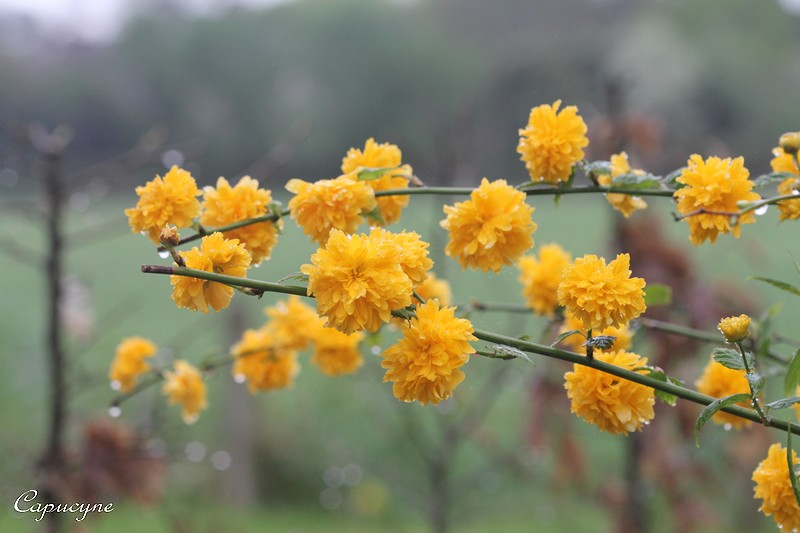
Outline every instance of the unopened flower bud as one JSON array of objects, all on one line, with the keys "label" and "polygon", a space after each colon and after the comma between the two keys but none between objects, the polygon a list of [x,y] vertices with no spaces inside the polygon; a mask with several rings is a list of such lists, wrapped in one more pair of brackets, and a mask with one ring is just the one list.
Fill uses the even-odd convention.
[{"label": "unopened flower bud", "polygon": [[787,154],[793,155],[797,153],[800,148],[800,132],[788,132],[781,135],[779,141],[779,145],[783,150]]},{"label": "unopened flower bud", "polygon": [[166,223],[160,234],[160,241],[162,245],[172,247],[177,246],[180,242],[180,236],[178,230],[176,226],[171,226]]},{"label": "unopened flower bud", "polygon": [[730,317],[722,319],[719,324],[718,328],[725,338],[727,342],[732,343],[741,341],[749,336],[749,327],[751,320],[749,316],[743,314],[737,317]]}]

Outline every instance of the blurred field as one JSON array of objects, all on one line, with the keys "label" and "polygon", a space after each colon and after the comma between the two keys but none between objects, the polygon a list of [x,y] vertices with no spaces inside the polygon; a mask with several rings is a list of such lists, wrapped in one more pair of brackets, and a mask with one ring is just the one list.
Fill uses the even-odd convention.
[{"label": "blurred field", "polygon": [[[210,381],[210,407],[194,426],[184,427],[175,408],[165,408],[156,387],[123,404],[121,420],[149,430],[164,446],[169,460],[163,504],[143,510],[119,501],[119,511],[88,523],[92,531],[172,531],[170,523],[186,523],[192,531],[426,531],[429,474],[409,435],[435,444],[442,430],[481,401],[489,377],[507,369],[493,393],[499,397],[477,432],[458,449],[453,472],[453,524],[457,531],[599,531],[609,518],[597,494],[604,483],[621,475],[625,440],[605,435],[575,419],[569,421],[582,443],[590,475],[582,486],[553,491],[554,450],[533,453],[525,440],[532,376],[542,372],[558,374],[568,369],[560,362],[536,358],[534,364],[473,359],[465,369],[468,378],[457,391],[457,399],[435,409],[398,403],[384,383],[377,356],[366,354],[367,363],[355,377],[324,378],[306,361],[294,389],[254,397],[238,415],[250,421],[262,507],[241,509],[225,502],[226,472],[215,471],[208,457],[229,445],[225,406],[235,385],[224,368]],[[72,340],[70,383],[73,397],[70,442],[79,446],[81,422],[105,417],[112,394],[105,376],[116,343],[125,336],[142,335],[198,364],[206,357],[223,354],[243,329],[263,323],[262,308],[277,298],[268,294],[260,301],[236,295],[235,307],[218,314],[204,315],[174,308],[167,277],[139,274],[141,263],[163,263],[145,238],[130,234],[121,211],[134,200],[133,194],[70,214],[70,248],[66,269],[89,287],[98,327],[87,346]],[[0,290],[4,296],[0,319],[0,427],[4,427],[0,458],[3,500],[10,501],[33,484],[31,466],[41,446],[45,422],[46,376],[43,365],[42,282],[36,270],[0,255]],[[790,254],[800,255],[791,225],[776,225],[777,217],[771,212],[744,229],[741,241],[723,237],[719,244],[691,249],[692,257],[709,278],[727,278],[758,293],[762,307],[782,303],[777,329],[792,336],[800,303],[771,288],[743,282],[745,276],[759,275],[797,282]],[[564,197],[557,208],[551,198],[536,198],[537,244],[557,241],[576,256],[586,253],[609,254],[605,251],[613,215],[601,197]],[[443,198],[426,199],[415,197],[404,221],[431,241],[437,275],[450,279],[457,303],[479,300],[521,302],[514,268],[492,276],[460,271],[456,263],[442,255],[446,234],[438,225]],[[290,219],[272,259],[250,273],[251,277],[274,281],[298,270],[313,248]],[[537,335],[542,325],[534,318],[490,313],[471,316],[477,327],[514,335]],[[37,224],[11,209],[1,213],[3,232],[36,250],[42,247]],[[724,441],[719,427],[707,428],[699,451],[686,441],[686,452],[707,458],[713,470],[722,465],[714,449]],[[703,497],[719,504],[751,489],[747,479],[736,479]],[[359,475],[353,484],[326,485],[326,470],[354,464]],[[667,225],[667,232],[675,243],[686,241],[685,227],[669,222],[668,202],[650,202]],[[670,531],[671,522],[654,486],[651,501],[655,531]],[[0,530],[28,531],[32,522],[0,514]],[[198,462],[187,459],[186,444],[201,442],[206,451]],[[366,343],[385,347],[390,338],[383,334]],[[769,530],[768,518],[749,518]],[[698,354],[698,373],[708,354]],[[736,528],[733,515],[723,528]]]}]

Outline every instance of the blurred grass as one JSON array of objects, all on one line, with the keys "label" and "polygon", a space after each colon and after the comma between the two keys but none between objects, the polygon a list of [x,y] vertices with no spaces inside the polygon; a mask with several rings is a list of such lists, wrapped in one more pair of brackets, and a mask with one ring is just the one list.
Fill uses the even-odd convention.
[{"label": "blurred grass", "polygon": [[[258,453],[258,475],[271,509],[240,511],[219,503],[222,475],[205,462],[190,463],[182,450],[190,441],[202,441],[210,452],[224,446],[223,402],[228,388],[235,386],[223,367],[210,382],[210,405],[195,426],[184,427],[174,407],[165,408],[156,388],[123,403],[123,421],[144,427],[156,420],[156,434],[166,442],[171,463],[165,492],[168,505],[189,505],[185,513],[200,531],[361,531],[425,531],[428,473],[409,440],[410,430],[435,443],[442,425],[469,410],[468,403],[481,401],[483,382],[505,365],[514,365],[501,381],[499,400],[481,429],[482,438],[470,440],[459,450],[454,475],[457,489],[453,516],[458,531],[564,531],[606,530],[610,526],[602,503],[577,490],[551,494],[554,453],[530,454],[524,444],[529,382],[534,373],[555,367],[557,374],[568,369],[563,363],[534,358],[535,366],[474,358],[466,368],[467,378],[457,391],[458,400],[438,409],[402,404],[393,399],[390,385],[383,384],[378,358],[365,353],[367,362],[358,375],[332,379],[323,377],[303,359],[303,368],[294,388],[254,398],[251,414]],[[88,347],[71,342],[71,385],[74,396],[70,441],[77,446],[81,442],[80,423],[106,415],[112,394],[105,375],[116,344],[125,336],[140,335],[153,339],[164,351],[197,363],[205,357],[226,353],[232,335],[264,322],[263,307],[279,299],[273,294],[258,300],[236,294],[234,303],[241,312],[204,315],[174,308],[167,277],[139,273],[141,263],[163,263],[148,240],[130,233],[121,210],[133,203],[133,194],[70,213],[67,270],[90,288],[98,321],[97,337]],[[8,502],[35,483],[32,466],[41,445],[46,415],[46,376],[43,360],[43,290],[39,271],[0,253],[0,354],[0,425],[3,429],[0,458],[1,496]],[[651,208],[659,213],[673,242],[684,242],[699,270],[710,279],[727,278],[740,286],[746,276],[759,275],[798,283],[792,257],[800,257],[795,225],[778,223],[775,209],[744,230],[740,241],[724,235],[714,246],[690,247],[684,225],[671,223],[669,202],[652,201]],[[506,269],[499,275],[460,271],[458,264],[443,255],[447,235],[438,225],[442,203],[453,199],[414,197],[402,227],[419,231],[430,242],[437,275],[451,280],[457,304],[477,300],[521,302],[516,269]],[[577,256],[592,252],[605,256],[612,213],[601,197],[564,197],[557,208],[551,198],[536,198],[537,245],[556,241]],[[319,505],[325,468],[355,463],[389,498],[374,518],[349,508],[359,486],[341,488],[342,508],[331,512]],[[622,440],[573,420],[579,439],[587,441],[588,487],[595,491],[605,480],[622,472]],[[314,248],[289,219],[271,261],[250,272],[250,277],[275,281],[298,270]],[[151,510],[120,504],[117,512],[101,521],[92,521],[92,531],[171,531],[164,506]],[[8,210],[2,216],[2,234],[40,252],[43,246],[37,219],[28,212]],[[543,322],[533,317],[488,313],[471,316],[477,327],[514,335],[537,335]],[[776,328],[792,336],[800,301],[754,281],[744,285],[763,299],[762,305],[783,304]],[[21,522],[9,517],[0,521],[2,531],[12,531]],[[384,334],[371,341],[384,346],[388,340]],[[698,372],[708,356],[698,356]],[[716,438],[703,434],[712,447]]]}]

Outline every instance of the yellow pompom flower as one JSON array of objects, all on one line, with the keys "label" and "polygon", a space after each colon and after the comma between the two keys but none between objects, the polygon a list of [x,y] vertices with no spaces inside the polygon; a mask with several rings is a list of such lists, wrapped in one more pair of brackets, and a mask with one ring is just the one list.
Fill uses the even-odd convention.
[{"label": "yellow pompom flower", "polygon": [[455,307],[440,307],[438,300],[431,300],[417,307],[416,316],[401,326],[403,338],[383,352],[382,366],[387,369],[383,382],[392,382],[394,397],[406,402],[417,401],[424,405],[429,403],[436,404],[450,397],[458,384],[464,380],[464,374],[460,369],[474,351],[469,341],[475,340],[472,324],[467,320],[454,317]]},{"label": "yellow pompom flower", "polygon": [[[574,364],[572,372],[565,373],[565,388],[571,403],[571,411],[586,421],[596,426],[603,431],[614,434],[626,434],[640,430],[654,418],[654,410],[655,396],[652,388],[623,379],[590,367]],[[621,351],[599,352],[595,355],[595,359],[632,371],[647,364],[647,360],[632,352]]]},{"label": "yellow pompom flower", "polygon": [[386,238],[389,232],[375,230],[371,235],[348,235],[339,230],[333,230],[326,245],[311,256],[311,264],[302,264],[301,271],[309,276],[308,293],[316,298],[318,314],[327,318],[326,325],[349,334],[360,330],[377,331],[383,322],[387,322],[391,317],[391,311],[410,305],[412,296],[412,281],[398,262],[399,253],[395,246],[383,245],[378,239]]},{"label": "yellow pompom flower", "polygon": [[231,371],[235,381],[240,382],[246,381],[250,392],[255,393],[259,391],[280,389],[291,386],[300,369],[297,359],[297,352],[278,345],[275,341],[275,337],[267,328],[245,330],[240,341],[231,348],[231,355],[236,359]]},{"label": "yellow pompom flower", "polygon": [[[757,484],[754,488],[754,498],[763,500],[759,510],[766,516],[771,516],[781,530],[790,531],[800,530],[800,508],[797,503],[791,483],[787,458],[787,451],[782,445],[775,443],[770,446],[767,456],[756,468],[753,473],[752,480]],[[799,462],[796,453],[792,451],[791,455],[793,466]]]},{"label": "yellow pompom flower", "polygon": [[157,176],[144,186],[135,187],[139,199],[135,208],[126,209],[125,213],[133,232],[146,232],[151,240],[157,244],[162,230],[167,223],[181,228],[190,227],[194,219],[200,212],[200,204],[196,197],[200,194],[194,179],[188,171],[173,166],[163,177]]},{"label": "yellow pompom flower", "polygon": [[777,188],[778,195],[787,195],[791,194],[798,195],[798,199],[783,200],[777,203],[781,221],[796,219],[800,218],[800,173],[794,156],[786,152],[780,147],[773,149],[774,158],[770,161],[773,172],[784,172],[793,174],[796,176],[787,178],[781,181]]},{"label": "yellow pompom flower", "polygon": [[341,176],[335,179],[320,180],[312,184],[298,179],[290,179],[285,188],[296,195],[288,203],[291,216],[312,239],[322,245],[326,244],[331,229],[338,229],[352,234],[363,221],[363,214],[374,210],[377,205],[372,189],[363,182],[354,180],[347,176]]},{"label": "yellow pompom flower", "polygon": [[116,348],[115,356],[110,368],[109,377],[113,388],[124,393],[132,390],[136,384],[138,376],[150,370],[150,365],[144,360],[155,355],[157,351],[156,345],[151,341],[141,337],[130,337],[122,340]]},{"label": "yellow pompom flower", "polygon": [[644,298],[645,279],[631,276],[629,254],[620,254],[607,265],[604,258],[593,255],[587,255],[577,259],[564,270],[564,275],[557,291],[559,304],[583,323],[585,330],[623,325],[642,314],[646,309]]},{"label": "yellow pompom flower", "polygon": [[[395,144],[385,143],[376,143],[372,137],[366,141],[363,151],[352,147],[343,159],[341,167],[342,173],[356,180],[358,171],[368,168],[392,168],[377,179],[362,182],[376,191],[407,188],[409,178],[413,172],[410,166],[401,164],[402,157],[400,149]],[[409,195],[394,195],[377,198],[377,204],[384,223],[390,224],[399,220],[403,209],[409,204]]]},{"label": "yellow pompom flower", "polygon": [[[245,277],[251,262],[251,256],[237,239],[226,240],[221,233],[216,232],[202,238],[200,248],[195,247],[188,251],[180,252],[186,267],[236,277]],[[233,294],[233,287],[219,283],[185,276],[172,275],[170,280],[173,287],[172,297],[178,306],[207,313],[209,306],[218,311],[228,306]]]},{"label": "yellow pompom flower", "polygon": [[723,335],[728,343],[734,343],[743,340],[749,336],[749,327],[751,320],[749,316],[743,314],[737,317],[728,317],[721,320],[718,325],[718,329]]},{"label": "yellow pompom flower", "polygon": [[426,279],[428,270],[433,267],[433,262],[428,256],[429,243],[422,241],[419,234],[415,232],[392,233],[380,228],[375,228],[370,232],[369,239],[376,246],[383,246],[386,250],[385,254],[396,254],[396,259],[400,266],[415,286]]},{"label": "yellow pompom flower", "polygon": [[545,182],[555,184],[568,180],[575,164],[583,159],[584,153],[582,149],[588,145],[587,126],[579,114],[576,106],[568,106],[558,112],[562,100],[558,100],[552,105],[541,105],[531,110],[527,127],[519,130],[520,139],[517,148],[533,182]]},{"label": "yellow pompom flower", "polygon": [[[754,185],[749,179],[749,172],[744,166],[743,157],[721,159],[717,157],[710,157],[705,160],[699,155],[693,154],[688,161],[687,166],[676,180],[686,186],[674,192],[674,196],[677,201],[677,209],[683,216],[702,210],[720,213],[737,213],[740,209],[737,203],[742,201],[749,202],[760,200],[760,195],[751,191]],[[755,223],[755,214],[751,211],[738,217],[735,224],[731,225],[731,217],[725,214],[699,213],[685,218],[689,226],[691,242],[696,245],[702,244],[707,239],[713,243],[720,233],[731,233],[738,238],[741,232],[741,224]]]},{"label": "yellow pompom flower", "polygon": [[415,288],[416,293],[425,300],[434,299],[438,299],[440,306],[445,307],[450,305],[452,301],[452,292],[450,284],[447,280],[437,278],[434,273],[429,272],[427,278]]},{"label": "yellow pompom flower", "polygon": [[192,424],[198,419],[199,412],[207,407],[206,390],[200,371],[185,360],[178,360],[174,362],[174,370],[164,371],[165,381],[162,389],[171,404],[180,404],[182,408],[182,417],[185,423]]},{"label": "yellow pompom flower", "polygon": [[484,177],[480,186],[472,192],[470,200],[457,203],[453,206],[446,205],[442,208],[448,217],[439,224],[449,231],[449,241],[444,252],[449,256],[457,258],[462,268],[479,268],[484,271],[499,271],[503,266],[516,263],[525,251],[533,246],[532,234],[538,229],[531,216],[535,209],[525,202],[526,194],[514,188],[503,179],[490,182]]},{"label": "yellow pompom flower", "polygon": [[[564,321],[560,329],[559,334],[576,330],[581,332],[581,334],[573,334],[560,342],[574,352],[585,354],[587,349],[582,345],[586,340],[586,336],[588,332],[581,321],[568,312],[564,313]],[[628,324],[617,326],[613,326],[597,331],[593,331],[593,337],[604,336],[612,336],[616,338],[615,342],[608,351],[612,351],[629,350],[632,346],[633,342],[633,333]]]},{"label": "yellow pompom flower", "polygon": [[[641,197],[620,193],[608,193],[606,196],[607,200],[612,207],[621,213],[627,218],[634,212],[638,210],[642,210],[647,208],[647,204]],[[614,178],[621,175],[633,173],[639,175],[643,172],[639,170],[631,170],[628,160],[628,155],[624,152],[612,155],[610,159],[611,169],[611,174],[601,174],[598,178],[599,185],[606,187],[610,187]]]},{"label": "yellow pompom flower", "polygon": [[[233,188],[224,177],[218,178],[216,188],[208,186],[203,189],[202,213],[200,221],[203,226],[219,227],[247,219],[263,216],[268,213],[268,205],[273,201],[269,190],[259,188],[259,182],[246,175]],[[282,226],[282,219],[275,222],[262,222],[223,232],[225,239],[239,239],[251,255],[253,264],[258,264],[265,259],[269,259],[273,248],[277,242],[279,230]]]},{"label": "yellow pompom flower", "polygon": [[[698,392],[717,398],[743,393],[750,394],[750,388],[744,370],[736,370],[728,368],[712,359],[705,368],[700,378],[695,382]],[[728,424],[736,430],[750,425],[750,421],[719,410],[711,419],[716,423],[722,425]],[[747,402],[740,402],[736,404],[747,408],[753,407]]]},{"label": "yellow pompom flower", "polygon": [[269,319],[266,326],[272,335],[276,345],[286,349],[299,350],[307,348],[314,338],[317,330],[323,327],[323,321],[314,309],[305,303],[297,295],[292,295],[286,300],[280,300],[273,306],[265,308],[265,313]]},{"label": "yellow pompom flower", "polygon": [[523,287],[523,294],[528,305],[537,313],[545,316],[552,317],[558,305],[557,290],[562,278],[563,270],[571,263],[571,255],[557,244],[549,244],[541,247],[538,256],[524,256],[519,262],[520,273],[519,280]]},{"label": "yellow pompom flower", "polygon": [[330,376],[353,373],[364,363],[359,350],[359,343],[363,340],[364,334],[359,332],[348,335],[333,328],[321,327],[316,330],[314,341],[314,350],[311,362],[319,367],[323,374]]}]

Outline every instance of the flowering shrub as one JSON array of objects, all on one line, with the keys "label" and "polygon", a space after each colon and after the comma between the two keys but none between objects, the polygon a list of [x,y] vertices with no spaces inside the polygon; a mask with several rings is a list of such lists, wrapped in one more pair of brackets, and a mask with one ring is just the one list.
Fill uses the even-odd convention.
[{"label": "flowering shrub", "polygon": [[[612,154],[609,161],[585,161],[587,127],[576,107],[556,103],[533,108],[516,146],[531,179],[515,186],[502,179],[483,179],[477,188],[426,187],[403,160],[398,146],[368,139],[362,148],[351,148],[342,160],[340,177],[315,181],[290,180],[285,187],[293,195],[285,210],[253,179],[244,177],[233,187],[223,178],[203,190],[202,204],[196,198],[200,193],[189,172],[176,168],[135,190],[140,198],[135,208],[126,210],[132,231],[145,233],[173,256],[172,266],[143,265],[143,272],[169,274],[177,306],[205,313],[228,307],[235,289],[252,296],[274,291],[291,296],[266,309],[267,321],[259,328],[246,330],[224,360],[199,369],[180,359],[167,371],[144,361],[157,351],[150,341],[130,337],[120,345],[108,376],[125,397],[137,392],[136,381],[144,374],[152,374],[151,384],[163,379],[163,391],[171,403],[181,404],[184,421],[192,422],[207,405],[204,377],[214,366],[231,363],[233,377],[253,393],[290,387],[299,371],[301,351],[311,351],[311,362],[327,377],[356,372],[363,363],[360,345],[368,334],[399,328],[396,342],[379,354],[394,396],[401,401],[435,405],[457,394],[458,385],[469,378],[461,368],[473,357],[524,360],[535,354],[572,363],[572,370],[564,374],[564,386],[573,413],[604,432],[625,435],[643,430],[656,416],[656,398],[672,406],[679,398],[705,406],[695,424],[695,438],[709,419],[739,430],[757,423],[800,435],[800,426],[767,414],[800,404],[800,397],[779,398],[763,406],[765,376],[759,371],[761,356],[773,354],[764,340],[752,338],[765,327],[744,314],[719,320],[719,335],[648,319],[649,308],[669,301],[669,288],[634,275],[629,253],[620,253],[612,261],[591,253],[575,259],[556,242],[534,248],[533,196],[582,193],[603,195],[610,206],[627,218],[646,208],[645,196],[673,199],[678,220],[686,223],[691,244],[713,243],[725,233],[739,238],[742,224],[755,224],[757,210],[776,204],[782,221],[800,218],[799,134],[782,135],[770,172],[752,179],[743,159],[691,155],[686,166],[663,178],[631,167],[627,153]],[[453,294],[448,281],[434,276],[428,236],[385,227],[400,222],[413,194],[466,195],[469,199],[444,206],[440,227],[448,233],[444,253],[465,269],[495,273],[517,266],[521,304],[501,303],[498,309],[541,314],[559,335],[539,341],[502,335],[474,326],[473,313],[493,307],[491,303],[462,303],[465,295]],[[717,343],[694,391],[632,350],[641,346],[634,332],[657,326],[668,331]],[[800,527],[800,512],[795,494],[794,454],[788,461],[777,443],[752,475],[763,512],[787,529]],[[246,278],[249,267],[279,253],[278,234],[287,215],[319,246],[293,278],[297,285]],[[800,349],[791,359],[780,356],[786,396],[800,385]],[[800,289],[781,281],[758,278],[799,296]],[[182,239],[176,230],[191,227],[198,233]],[[177,249],[199,238],[200,245],[186,252]]]}]

